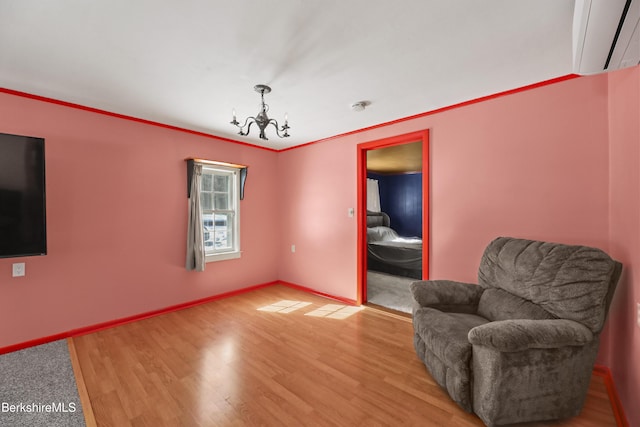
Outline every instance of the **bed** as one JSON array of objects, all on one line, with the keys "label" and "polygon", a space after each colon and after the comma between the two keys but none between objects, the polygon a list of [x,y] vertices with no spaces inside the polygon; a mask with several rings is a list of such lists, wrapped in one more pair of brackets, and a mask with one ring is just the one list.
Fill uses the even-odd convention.
[{"label": "bed", "polygon": [[373,212],[367,211],[367,258],[368,270],[376,271],[394,275],[422,279],[422,239],[414,237],[403,237],[390,227],[389,216],[383,212]]}]

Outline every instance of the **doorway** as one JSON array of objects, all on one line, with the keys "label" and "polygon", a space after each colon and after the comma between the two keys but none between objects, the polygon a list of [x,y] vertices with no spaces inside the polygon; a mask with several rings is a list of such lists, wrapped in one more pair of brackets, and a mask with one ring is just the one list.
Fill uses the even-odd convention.
[{"label": "doorway", "polygon": [[[406,311],[410,306],[408,286],[412,281],[429,278],[429,196],[429,132],[427,130],[359,144],[357,148],[358,219],[357,258],[358,263],[357,282],[358,303],[369,303],[395,310]],[[367,177],[375,179],[381,185],[379,213],[367,208]],[[421,206],[400,207],[395,210],[393,204],[421,203]],[[421,157],[419,171],[413,158]],[[396,187],[399,185],[407,185],[414,188]]]}]

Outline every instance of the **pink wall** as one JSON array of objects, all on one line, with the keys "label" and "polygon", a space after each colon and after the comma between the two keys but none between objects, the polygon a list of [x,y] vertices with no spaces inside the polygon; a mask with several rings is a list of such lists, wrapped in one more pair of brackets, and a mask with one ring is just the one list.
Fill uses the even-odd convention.
[{"label": "pink wall", "polygon": [[[277,225],[277,185],[275,173],[277,153],[116,118],[6,94],[0,94],[0,132],[44,137],[46,149],[48,256],[0,260],[0,347],[169,306],[276,280],[278,260],[273,250],[279,240]],[[205,273],[187,272],[184,267],[187,207],[185,158],[192,156],[249,165],[245,200],[241,201],[241,244],[243,253],[240,259],[207,264]],[[26,278],[11,278],[12,262],[26,262]]]},{"label": "pink wall", "polygon": [[[330,141],[280,153],[278,160],[278,177],[280,192],[280,216],[279,279],[300,285],[332,295],[355,300],[356,250],[355,242],[357,236],[356,217],[348,217],[349,208],[356,208],[356,150],[354,144],[345,144],[338,141]],[[291,252],[291,244],[296,245],[296,253]]]},{"label": "pink wall", "polygon": [[[356,146],[361,143],[430,128],[431,186],[430,191],[431,277],[475,282],[479,259],[487,242],[499,234],[596,246],[606,250],[625,265],[604,333],[598,363],[610,367],[630,425],[640,425],[640,409],[636,403],[640,392],[640,329],[636,324],[636,305],[640,301],[640,217],[640,67],[613,73],[580,78],[475,104],[281,153],[278,159],[282,214],[279,278],[332,294],[356,300],[356,221],[346,216],[346,207],[356,207]],[[296,253],[289,252],[292,242],[298,247]]]},{"label": "pink wall", "polygon": [[[571,80],[526,91],[388,126],[280,153],[278,163],[282,213],[279,278],[344,298],[356,299],[356,220],[347,216],[347,207],[356,207],[356,144],[430,128],[431,164],[431,256],[430,265],[431,277],[475,282],[481,254],[488,242],[496,236],[506,235],[590,245],[608,249],[608,206],[607,79],[605,75]],[[290,244],[296,244],[296,254],[290,251]]]},{"label": "pink wall", "polygon": [[640,302],[640,117],[640,67],[609,73],[609,132],[610,154],[610,253],[625,265],[612,306],[608,324],[609,340],[606,346],[606,360],[604,364],[610,367],[630,425],[640,427],[640,408],[637,404],[640,393],[640,328],[636,322],[636,304]]},{"label": "pink wall", "polygon": [[[590,245],[608,250],[625,264],[625,272],[615,299],[599,362],[611,367],[630,421],[640,425],[640,416],[633,400],[640,392],[640,368],[635,363],[640,357],[639,329],[634,327],[635,303],[640,300],[640,282],[635,271],[640,256],[640,124],[640,71],[636,68],[611,74],[574,79],[279,153],[272,152],[0,93],[0,132],[46,137],[49,255],[42,257],[0,260],[0,347],[279,279],[344,298],[356,299],[356,219],[347,216],[348,209],[357,207],[356,152],[357,144],[430,128],[430,189],[431,277],[475,282],[480,257],[486,244],[498,234]],[[246,198],[242,203],[242,259],[208,264],[205,273],[186,272],[184,265],[186,217],[185,158],[190,155],[250,165]],[[25,260],[27,277],[11,279],[11,263]]]}]

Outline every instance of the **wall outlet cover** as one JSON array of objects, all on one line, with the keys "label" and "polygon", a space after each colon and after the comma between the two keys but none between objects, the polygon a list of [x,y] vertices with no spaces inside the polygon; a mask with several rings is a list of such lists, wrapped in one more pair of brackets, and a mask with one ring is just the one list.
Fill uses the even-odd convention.
[{"label": "wall outlet cover", "polygon": [[25,263],[14,263],[12,266],[12,276],[15,277],[20,277],[25,276]]}]

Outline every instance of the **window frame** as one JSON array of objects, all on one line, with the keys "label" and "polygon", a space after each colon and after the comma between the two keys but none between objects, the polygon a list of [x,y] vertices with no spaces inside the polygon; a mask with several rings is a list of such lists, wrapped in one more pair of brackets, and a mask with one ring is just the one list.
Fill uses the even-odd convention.
[{"label": "window frame", "polygon": [[[212,175],[212,182],[215,182],[215,176],[227,176],[231,177],[229,201],[230,206],[225,210],[217,209],[209,209],[205,211],[203,202],[201,206],[203,221],[203,229],[205,215],[212,215],[214,223],[212,231],[203,230],[203,235],[208,232],[215,233],[215,213],[232,214],[232,245],[231,249],[227,249],[215,250],[215,242],[213,250],[207,250],[206,245],[203,249],[205,253],[205,263],[241,258],[240,231],[240,169],[235,167],[216,165],[202,164],[202,175]],[[202,187],[198,190],[202,200]],[[216,192],[212,191],[212,197]],[[203,238],[203,246],[205,241]]]}]

